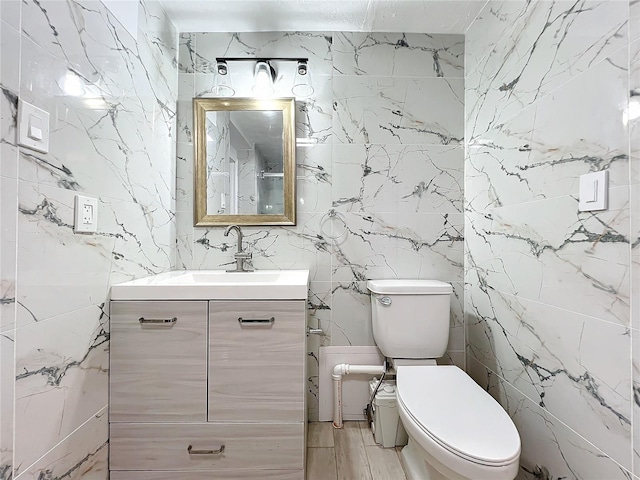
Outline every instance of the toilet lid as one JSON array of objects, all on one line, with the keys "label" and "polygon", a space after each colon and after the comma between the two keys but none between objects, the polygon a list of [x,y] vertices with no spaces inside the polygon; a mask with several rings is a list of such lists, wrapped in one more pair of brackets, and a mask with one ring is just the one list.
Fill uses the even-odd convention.
[{"label": "toilet lid", "polygon": [[397,394],[399,399],[421,429],[442,447],[459,456],[474,462],[494,466],[509,464],[520,455],[520,440],[519,435],[511,419],[498,403],[463,371],[456,366],[400,366],[397,371]]}]

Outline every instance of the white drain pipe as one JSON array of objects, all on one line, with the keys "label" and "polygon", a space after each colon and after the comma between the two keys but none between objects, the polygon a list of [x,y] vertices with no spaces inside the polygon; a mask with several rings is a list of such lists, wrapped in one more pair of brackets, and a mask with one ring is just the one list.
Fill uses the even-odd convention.
[{"label": "white drain pipe", "polygon": [[385,365],[360,365],[338,364],[333,368],[332,376],[334,388],[334,415],[333,426],[336,428],[343,428],[342,413],[342,376],[350,374],[365,374],[380,375],[385,372]]}]

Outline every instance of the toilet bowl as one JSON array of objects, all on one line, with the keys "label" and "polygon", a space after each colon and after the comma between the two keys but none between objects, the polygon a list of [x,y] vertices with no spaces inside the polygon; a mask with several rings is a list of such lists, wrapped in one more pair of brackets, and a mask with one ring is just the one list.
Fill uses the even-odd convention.
[{"label": "toilet bowl", "polygon": [[517,431],[509,416],[496,401],[464,372],[455,366],[437,366],[435,360],[443,356],[447,347],[449,331],[451,285],[437,280],[414,280],[391,279],[387,280],[368,280],[367,286],[371,294],[373,336],[381,352],[390,360],[397,373],[397,394],[400,417],[409,437],[409,442],[400,454],[408,480],[513,480],[519,471],[520,439]]},{"label": "toilet bowl", "polygon": [[409,444],[400,452],[403,466],[409,480],[512,480],[516,477],[519,465],[520,441],[518,433],[509,416],[496,401],[464,372],[455,366],[400,366],[397,370],[397,394],[400,417],[409,436]]}]

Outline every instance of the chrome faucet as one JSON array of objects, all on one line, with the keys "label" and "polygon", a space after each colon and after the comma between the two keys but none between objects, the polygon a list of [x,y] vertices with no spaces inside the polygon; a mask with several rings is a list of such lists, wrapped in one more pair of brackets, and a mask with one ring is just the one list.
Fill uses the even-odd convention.
[{"label": "chrome faucet", "polygon": [[252,254],[247,252],[243,252],[242,245],[243,235],[240,227],[236,225],[229,225],[226,229],[223,236],[228,236],[231,230],[236,230],[237,234],[237,252],[233,255],[236,262],[236,268],[231,270],[231,269],[226,272],[249,272],[254,271],[254,268],[245,266],[245,261],[252,259]]}]

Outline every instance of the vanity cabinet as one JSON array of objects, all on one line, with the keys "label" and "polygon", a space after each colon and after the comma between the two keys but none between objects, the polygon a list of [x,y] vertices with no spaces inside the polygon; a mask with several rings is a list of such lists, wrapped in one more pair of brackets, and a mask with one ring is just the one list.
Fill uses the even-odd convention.
[{"label": "vanity cabinet", "polygon": [[305,378],[306,304],[305,300],[248,300],[140,301],[111,301],[110,418],[110,479],[115,480],[275,479],[303,480],[306,441]]}]

